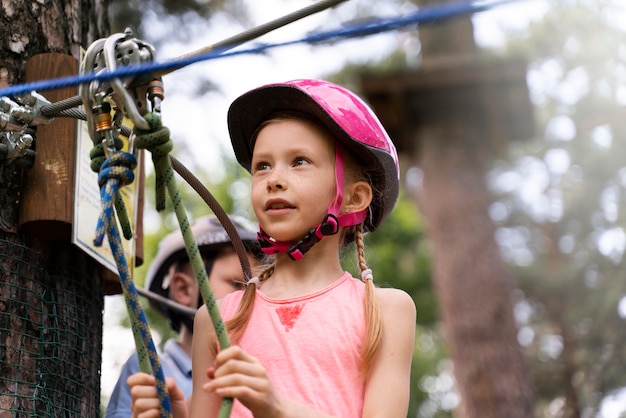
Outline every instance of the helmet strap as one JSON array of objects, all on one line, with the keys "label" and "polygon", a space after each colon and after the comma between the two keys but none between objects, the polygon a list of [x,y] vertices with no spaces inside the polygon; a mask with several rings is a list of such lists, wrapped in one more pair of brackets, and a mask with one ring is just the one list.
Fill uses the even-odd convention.
[{"label": "helmet strap", "polygon": [[335,146],[335,176],[336,192],[335,197],[329,206],[328,213],[320,224],[310,229],[308,233],[300,240],[295,243],[277,241],[268,235],[261,229],[258,234],[258,238],[262,252],[268,255],[282,253],[286,252],[292,260],[297,261],[302,259],[308,250],[325,236],[333,235],[337,233],[340,226],[352,226],[364,222],[367,216],[367,210],[339,215],[340,208],[343,202],[344,170],[345,166],[343,152],[339,146]]}]

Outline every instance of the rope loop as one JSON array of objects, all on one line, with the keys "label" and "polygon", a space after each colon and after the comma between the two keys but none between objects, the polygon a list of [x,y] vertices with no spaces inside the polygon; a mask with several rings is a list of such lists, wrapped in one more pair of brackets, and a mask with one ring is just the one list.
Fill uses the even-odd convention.
[{"label": "rope loop", "polygon": [[102,209],[99,216],[94,241],[94,245],[101,246],[105,235],[108,223],[114,221],[113,210],[114,204],[124,233],[124,237],[128,239],[132,237],[132,232],[127,211],[119,192],[120,187],[130,184],[134,181],[134,169],[137,165],[137,160],[133,154],[126,152],[118,152],[104,161],[101,166],[98,181],[101,193]]},{"label": "rope loop", "polygon": [[137,165],[137,160],[135,156],[127,152],[119,152],[104,161],[100,168],[98,179],[98,182],[101,188],[111,179],[116,180],[119,186],[123,186],[131,184],[134,180],[134,170]]},{"label": "rope loop", "polygon": [[119,152],[106,159],[100,168],[100,174],[98,174],[98,185],[103,186],[110,180],[116,180],[119,188],[119,186],[126,186],[132,183],[135,179],[135,174],[133,170],[137,167],[137,158],[132,154],[128,152]]},{"label": "rope loop", "polygon": [[167,127],[163,127],[161,119],[159,115],[155,113],[150,113],[143,116],[151,127],[148,131],[136,128],[134,129],[135,139],[135,146],[139,149],[146,149],[150,151],[155,168],[156,188],[155,192],[156,198],[156,210],[161,211],[165,209],[166,193],[167,184],[169,176],[173,176],[169,155],[173,148],[173,144],[170,138],[170,131]]}]

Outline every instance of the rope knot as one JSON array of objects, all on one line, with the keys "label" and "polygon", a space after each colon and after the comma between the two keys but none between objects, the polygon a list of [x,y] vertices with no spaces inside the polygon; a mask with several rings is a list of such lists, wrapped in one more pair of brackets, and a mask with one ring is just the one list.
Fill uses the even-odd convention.
[{"label": "rope knot", "polygon": [[123,200],[119,192],[120,186],[131,184],[134,180],[134,169],[137,165],[137,161],[134,155],[130,153],[121,151],[116,153],[101,164],[98,179],[100,189],[102,208],[96,228],[96,236],[94,239],[94,246],[101,246],[106,232],[106,228],[109,223],[113,223],[115,219],[113,212],[113,207],[115,207],[123,232],[125,238],[130,239],[133,235],[127,211]]},{"label": "rope knot", "polygon": [[98,179],[99,186],[102,187],[111,179],[117,180],[118,187],[130,184],[134,181],[134,170],[137,165],[137,161],[134,155],[127,152],[118,152],[103,162],[100,168]]},{"label": "rope knot", "polygon": [[134,131],[135,137],[135,144],[137,148],[146,149],[152,153],[153,160],[160,159],[169,155],[173,148],[170,138],[170,132],[168,128],[163,126],[160,116],[154,113],[149,113],[144,116],[150,126],[150,130],[143,130],[135,127]]},{"label": "rope knot", "polygon": [[155,179],[156,210],[161,211],[165,209],[166,191],[168,176],[173,176],[169,155],[173,148],[172,142],[170,139],[170,132],[167,127],[163,127],[160,116],[154,113],[149,113],[144,116],[151,129],[147,131],[136,128],[134,130],[136,147],[142,149],[146,149],[151,152],[153,162],[155,169]]}]

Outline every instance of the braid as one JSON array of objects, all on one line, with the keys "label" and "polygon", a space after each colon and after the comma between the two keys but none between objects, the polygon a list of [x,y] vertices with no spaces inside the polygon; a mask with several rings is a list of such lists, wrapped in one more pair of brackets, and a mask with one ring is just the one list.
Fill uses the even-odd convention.
[{"label": "braid", "polygon": [[366,337],[362,352],[363,366],[363,377],[366,377],[372,364],[382,337],[382,321],[380,313],[380,307],[376,298],[373,280],[365,259],[365,254],[363,234],[363,225],[359,224],[355,231],[355,241],[359,266],[362,275],[365,282],[365,302]]},{"label": "braid", "polygon": [[[243,296],[236,313],[232,318],[226,321],[226,327],[229,332],[232,341],[237,342],[243,334],[249,321],[254,306],[255,296],[257,285],[255,281],[249,281],[244,291]],[[272,263],[259,273],[258,277],[259,283],[261,283],[269,278],[273,274],[276,264]]]},{"label": "braid", "polygon": [[269,278],[274,273],[275,267],[275,263],[273,263],[269,265],[258,275],[259,280],[261,283]]},{"label": "braid", "polygon": [[365,271],[368,267],[365,257],[365,249],[363,234],[363,224],[358,224],[356,228],[354,235],[355,235],[355,241],[357,253],[359,268],[361,272]]}]

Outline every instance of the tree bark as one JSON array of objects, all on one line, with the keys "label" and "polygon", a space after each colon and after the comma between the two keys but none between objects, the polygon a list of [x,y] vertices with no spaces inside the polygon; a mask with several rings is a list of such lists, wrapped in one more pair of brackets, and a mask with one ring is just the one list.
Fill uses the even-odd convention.
[{"label": "tree bark", "polygon": [[[17,217],[22,175],[29,175],[3,163],[0,167],[0,215],[2,219],[0,234],[0,417],[50,416],[81,417],[99,417],[103,294],[101,278],[104,269],[68,241],[49,241],[16,231]],[[51,52],[70,55],[78,60],[81,46],[85,48],[94,40],[107,34],[108,22],[105,3],[101,0],[53,0],[42,2],[13,0],[0,3],[0,87],[23,82],[26,62],[34,55]],[[41,160],[47,157],[39,154],[35,158]],[[47,202],[38,202],[44,208]]]},{"label": "tree bark", "polygon": [[521,348],[517,342],[516,329],[509,297],[511,276],[501,257],[494,239],[494,226],[488,214],[489,201],[479,149],[480,145],[468,139],[468,133],[463,126],[433,125],[422,133],[419,165],[423,171],[423,186],[417,200],[426,220],[426,228],[433,247],[434,282],[441,310],[445,336],[453,360],[457,386],[461,396],[460,416],[464,418],[528,418],[534,416],[534,396],[530,377]]},{"label": "tree bark", "polygon": [[[490,199],[485,181],[485,163],[490,152],[489,137],[489,114],[483,110],[482,96],[459,90],[450,93],[446,106],[431,111],[418,132],[418,164],[423,172],[423,187],[417,199],[426,219],[426,229],[433,246],[434,283],[440,304],[445,335],[453,362],[456,381],[461,397],[460,416],[464,418],[527,418],[535,416],[534,393],[531,377],[518,341],[510,296],[511,275],[501,256],[494,237],[495,227],[489,216]],[[437,62],[461,66],[464,58],[477,59],[470,16],[463,16],[419,29],[424,65]],[[434,0],[417,0],[420,5],[446,2]]]}]

